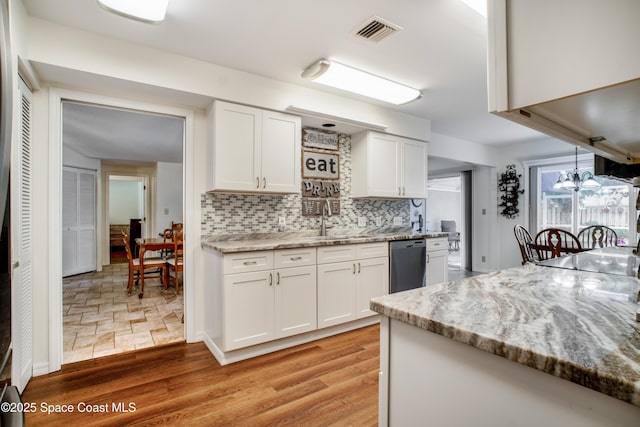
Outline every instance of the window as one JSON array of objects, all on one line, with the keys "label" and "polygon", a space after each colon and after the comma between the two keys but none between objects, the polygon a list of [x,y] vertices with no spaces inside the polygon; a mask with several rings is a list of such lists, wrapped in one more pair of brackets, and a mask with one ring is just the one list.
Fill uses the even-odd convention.
[{"label": "window", "polygon": [[[583,229],[591,225],[605,225],[615,230],[618,236],[618,245],[627,244],[635,245],[635,199],[637,192],[632,186],[621,181],[600,177],[594,177],[601,185],[600,189],[592,190],[582,189],[578,191],[557,189],[552,188],[560,174],[565,172],[572,173],[574,169],[573,164],[557,164],[548,166],[537,167],[537,204],[536,227],[538,231],[545,228],[561,228],[571,232],[576,235]],[[579,167],[580,175],[585,171],[594,172],[592,167]]]}]

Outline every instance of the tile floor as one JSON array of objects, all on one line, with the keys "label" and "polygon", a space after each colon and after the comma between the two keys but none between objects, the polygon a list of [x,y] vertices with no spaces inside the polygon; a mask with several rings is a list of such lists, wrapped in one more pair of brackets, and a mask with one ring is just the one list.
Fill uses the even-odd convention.
[{"label": "tile floor", "polygon": [[184,325],[181,320],[183,315],[183,291],[176,295],[175,286],[164,291],[158,278],[145,280],[145,294],[142,300],[138,298],[137,287],[131,296],[127,295],[126,288],[128,272],[128,264],[113,264],[104,267],[102,272],[94,272],[68,277],[63,279],[64,341],[63,364],[184,340]]}]

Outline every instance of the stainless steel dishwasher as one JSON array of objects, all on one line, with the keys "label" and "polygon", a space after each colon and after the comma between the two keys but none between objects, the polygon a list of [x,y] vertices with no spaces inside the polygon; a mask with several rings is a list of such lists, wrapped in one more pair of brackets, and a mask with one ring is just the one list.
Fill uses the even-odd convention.
[{"label": "stainless steel dishwasher", "polygon": [[390,293],[400,292],[405,290],[424,287],[426,283],[426,239],[412,239],[410,240],[391,241],[390,246]]}]

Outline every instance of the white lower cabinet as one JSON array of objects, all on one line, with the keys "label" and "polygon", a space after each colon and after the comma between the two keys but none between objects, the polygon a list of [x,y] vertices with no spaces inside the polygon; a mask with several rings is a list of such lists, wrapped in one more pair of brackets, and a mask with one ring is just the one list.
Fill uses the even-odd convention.
[{"label": "white lower cabinet", "polygon": [[[229,351],[313,330],[317,328],[315,248],[301,250],[288,250],[225,255],[225,266],[243,266],[248,269],[255,269],[257,264],[267,270],[253,272],[226,274],[223,280],[223,351]],[[292,265],[286,268],[273,269],[274,263]],[[262,260],[267,259],[272,261],[260,264],[255,262],[256,257]],[[275,253],[275,256],[262,256]],[[293,266],[301,264],[313,264],[309,265]]]},{"label": "white lower cabinet", "polygon": [[440,283],[448,281],[448,239],[446,238],[437,238],[427,239],[426,258],[426,284],[428,285]]},{"label": "white lower cabinet", "polygon": [[387,294],[388,290],[389,263],[388,256],[388,242],[381,243],[368,243],[336,247],[318,248],[318,264],[317,268],[318,276],[318,328],[326,327],[377,314],[369,309],[369,302],[371,298]]},{"label": "white lower cabinet", "polygon": [[377,315],[369,309],[369,299],[388,293],[389,266],[387,241],[348,245],[335,245],[316,248],[302,248],[222,254],[217,253],[206,259],[210,274],[215,277],[213,286],[207,288],[206,296],[212,303],[211,309],[205,313],[206,334],[223,354],[237,350],[245,351],[249,347]]}]

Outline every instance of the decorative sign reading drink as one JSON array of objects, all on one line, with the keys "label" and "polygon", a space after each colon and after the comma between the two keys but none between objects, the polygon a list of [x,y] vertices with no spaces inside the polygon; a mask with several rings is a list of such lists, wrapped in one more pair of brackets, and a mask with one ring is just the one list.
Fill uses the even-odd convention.
[{"label": "decorative sign reading drink", "polygon": [[340,183],[337,181],[306,180],[304,179],[302,186],[302,197],[309,197],[328,198],[339,197],[340,191]]},{"label": "decorative sign reading drink", "polygon": [[302,162],[303,170],[302,174],[303,178],[339,179],[339,153],[330,153],[312,150],[302,150]]},{"label": "decorative sign reading drink", "polygon": [[334,132],[328,132],[311,128],[302,128],[302,142],[305,147],[317,148],[338,151],[338,135]]}]

